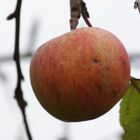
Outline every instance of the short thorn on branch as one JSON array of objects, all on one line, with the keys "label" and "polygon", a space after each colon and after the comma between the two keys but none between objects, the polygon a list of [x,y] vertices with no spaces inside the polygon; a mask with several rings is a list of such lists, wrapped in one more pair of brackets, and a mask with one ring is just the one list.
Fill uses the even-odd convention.
[{"label": "short thorn on branch", "polygon": [[18,0],[17,5],[14,12],[10,14],[7,18],[7,20],[12,20],[10,19],[17,18],[19,15],[20,17],[20,13],[21,5],[22,0]]}]

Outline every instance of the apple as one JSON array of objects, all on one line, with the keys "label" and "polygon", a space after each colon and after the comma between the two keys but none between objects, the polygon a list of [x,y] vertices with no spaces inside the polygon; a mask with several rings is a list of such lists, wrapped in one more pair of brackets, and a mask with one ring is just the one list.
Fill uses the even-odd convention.
[{"label": "apple", "polygon": [[30,69],[30,74],[31,84],[34,92],[38,100],[44,109],[52,115],[60,120],[68,122],[73,122],[84,121],[94,119],[104,114],[112,108],[124,95],[129,83],[130,77],[130,64],[129,60],[128,55],[123,45],[119,39],[114,35],[110,32],[100,28],[94,27],[84,27],[86,28],[81,28],[70,31],[70,32],[55,38],[45,43],[38,48],[35,52],[31,60]]}]

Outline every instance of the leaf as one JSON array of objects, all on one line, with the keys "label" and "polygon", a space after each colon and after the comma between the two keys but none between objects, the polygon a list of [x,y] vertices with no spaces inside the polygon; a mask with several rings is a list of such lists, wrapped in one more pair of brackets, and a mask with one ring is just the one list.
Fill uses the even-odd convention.
[{"label": "leaf", "polygon": [[126,140],[140,140],[140,91],[139,93],[140,85],[140,80],[132,78],[131,81],[131,82],[121,103],[120,112],[120,123],[124,130],[123,138],[121,139]]}]

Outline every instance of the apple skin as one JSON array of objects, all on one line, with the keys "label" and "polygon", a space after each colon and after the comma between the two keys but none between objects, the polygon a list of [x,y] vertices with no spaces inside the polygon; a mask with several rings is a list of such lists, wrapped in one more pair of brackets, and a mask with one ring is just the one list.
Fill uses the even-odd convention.
[{"label": "apple skin", "polygon": [[128,86],[130,78],[130,64],[129,60],[128,55],[123,45],[116,36],[109,32],[103,29],[95,27],[88,27],[86,28],[82,28],[76,29],[70,32],[53,39],[44,44],[37,49],[32,58],[30,66],[30,74],[31,84],[34,92],[38,100],[45,110],[55,117],[62,121],[73,122],[84,121],[94,119],[102,115],[108,111],[123,97],[126,90]]}]

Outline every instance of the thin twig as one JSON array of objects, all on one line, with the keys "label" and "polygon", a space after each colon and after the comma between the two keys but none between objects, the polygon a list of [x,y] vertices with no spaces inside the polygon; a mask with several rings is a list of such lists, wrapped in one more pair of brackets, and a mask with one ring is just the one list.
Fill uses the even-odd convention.
[{"label": "thin twig", "polygon": [[134,8],[137,9],[137,7],[140,15],[140,0],[136,0],[134,3]]},{"label": "thin twig", "polygon": [[22,0],[17,0],[17,3],[15,11],[11,14],[9,15],[7,19],[10,20],[15,18],[16,25],[14,26],[16,26],[15,35],[15,48],[13,58],[16,64],[17,72],[17,86],[15,90],[15,98],[17,101],[19,107],[22,113],[23,118],[26,131],[27,135],[29,140],[32,140],[32,138],[28,125],[26,117],[25,108],[27,104],[28,103],[24,100],[23,96],[23,92],[21,87],[21,83],[23,79],[24,81],[24,77],[21,70],[20,61],[19,46],[20,30],[20,16],[21,6]]},{"label": "thin twig", "polygon": [[[4,55],[0,57],[0,63],[4,63],[12,61],[11,58],[13,57],[9,55]],[[23,53],[20,55],[20,59],[27,60],[25,59],[31,58],[31,57],[33,53],[34,52],[26,52],[24,53]]]}]

